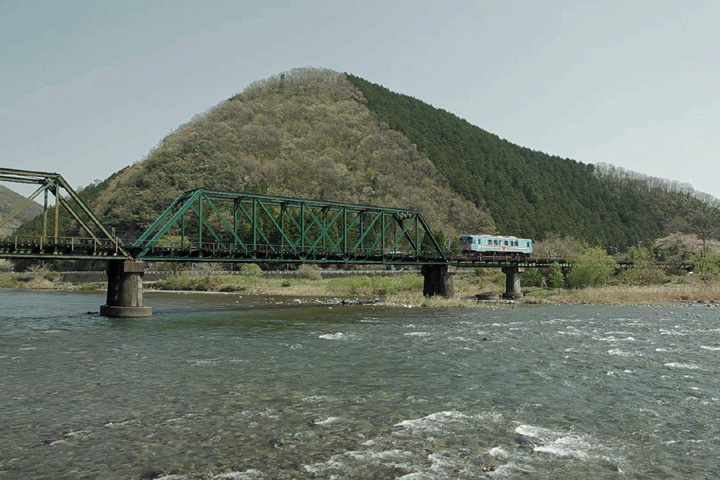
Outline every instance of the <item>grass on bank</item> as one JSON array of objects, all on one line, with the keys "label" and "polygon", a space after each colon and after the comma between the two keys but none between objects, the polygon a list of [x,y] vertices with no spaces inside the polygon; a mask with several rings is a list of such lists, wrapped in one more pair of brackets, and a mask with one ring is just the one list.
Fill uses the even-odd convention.
[{"label": "grass on bank", "polygon": [[53,289],[57,288],[57,283],[60,279],[60,274],[44,266],[34,266],[24,272],[18,273],[4,272],[0,274],[0,288],[18,288],[41,289]]},{"label": "grass on bank", "polygon": [[[155,283],[154,288],[161,290],[208,291],[217,292],[242,292],[252,294],[264,294],[298,296],[324,296],[382,298],[389,303],[431,306],[470,306],[477,305],[476,295],[480,293],[499,296],[504,290],[504,276],[498,272],[483,270],[479,272],[464,272],[454,275],[455,296],[451,299],[440,297],[426,298],[422,296],[423,276],[413,273],[388,277],[359,275],[328,279],[321,278],[318,273],[301,275],[288,279],[275,279],[258,276],[225,275],[209,276],[195,276],[185,273]],[[677,302],[708,302],[720,304],[720,283],[686,279],[683,283],[671,282],[660,285],[634,286],[622,285],[589,287],[578,289],[528,287],[522,289],[525,295],[522,301],[530,303],[605,304],[665,304]]]},{"label": "grass on bank", "polygon": [[[498,272],[483,270],[473,272],[462,272],[454,275],[455,294],[453,298],[434,297],[426,298],[422,296],[423,276],[413,273],[385,277],[362,275],[323,279],[317,271],[309,270],[287,279],[265,278],[262,274],[236,275],[193,275],[186,273],[174,275],[166,280],[146,284],[147,289],[183,291],[214,292],[233,292],[262,295],[354,297],[375,299],[380,297],[388,303],[401,305],[463,307],[479,305],[474,295],[481,294],[500,295],[504,290],[504,276]],[[703,302],[720,304],[720,282],[703,280],[699,278],[686,277],[681,281],[670,279],[665,284],[637,286],[627,285],[595,286],[580,289],[523,287],[524,296],[521,301],[533,304],[647,304],[694,303]],[[58,283],[60,274],[44,269],[37,269],[32,271],[20,273],[5,272],[0,274],[0,288],[65,289],[69,288],[84,291],[106,288],[104,284],[90,283],[74,286]]]},{"label": "grass on bank", "polygon": [[672,283],[662,285],[648,286],[606,286],[572,290],[562,290],[553,295],[546,297],[551,303],[607,304],[625,305],[630,304],[638,305],[647,304],[658,305],[674,303],[698,303],[703,302],[720,304],[720,285],[715,283],[682,284]]},{"label": "grass on bank", "polygon": [[21,288],[21,283],[18,279],[18,274],[6,273],[0,273],[0,288]]},{"label": "grass on bank", "polygon": [[383,296],[405,292],[422,291],[423,279],[420,275],[408,273],[404,275],[388,277],[358,275],[340,278],[324,279],[315,271],[316,275],[301,275],[288,279],[275,279],[258,276],[231,275],[196,276],[185,273],[172,276],[166,280],[155,282],[153,288],[160,290],[221,292],[242,292],[256,294],[264,294],[358,296]]}]

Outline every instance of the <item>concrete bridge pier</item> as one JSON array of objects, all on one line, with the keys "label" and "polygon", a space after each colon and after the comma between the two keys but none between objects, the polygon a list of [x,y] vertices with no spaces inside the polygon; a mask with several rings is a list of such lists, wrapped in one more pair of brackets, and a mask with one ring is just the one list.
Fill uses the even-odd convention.
[{"label": "concrete bridge pier", "polygon": [[421,271],[422,275],[424,276],[423,295],[426,296],[432,296],[439,295],[447,297],[452,297],[454,294],[453,274],[448,271],[448,265],[423,265]]},{"label": "concrete bridge pier", "polygon": [[144,272],[144,265],[142,261],[122,259],[108,261],[107,274],[108,280],[107,303],[100,308],[100,315],[112,317],[143,317],[152,315],[152,307],[143,307],[143,290],[142,279]]},{"label": "concrete bridge pier", "polygon": [[520,299],[523,295],[521,289],[520,268],[516,266],[511,267],[503,267],[502,271],[506,276],[506,291],[502,295],[503,298],[508,299]]}]

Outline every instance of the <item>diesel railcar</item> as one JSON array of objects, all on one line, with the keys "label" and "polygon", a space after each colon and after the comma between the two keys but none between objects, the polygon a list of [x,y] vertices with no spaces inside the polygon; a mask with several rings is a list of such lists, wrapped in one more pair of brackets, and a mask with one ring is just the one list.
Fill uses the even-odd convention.
[{"label": "diesel railcar", "polygon": [[519,238],[512,236],[483,235],[464,235],[460,237],[460,248],[462,253],[466,254],[503,253],[507,254],[528,255],[532,253],[532,239],[527,239]]}]

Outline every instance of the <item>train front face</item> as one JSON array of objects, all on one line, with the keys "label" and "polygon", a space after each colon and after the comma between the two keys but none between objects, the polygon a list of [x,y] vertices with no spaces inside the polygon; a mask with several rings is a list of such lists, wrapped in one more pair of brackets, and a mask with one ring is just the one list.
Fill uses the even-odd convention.
[{"label": "train front face", "polygon": [[476,236],[469,235],[465,235],[460,237],[460,248],[462,253],[472,252],[475,251],[479,251],[479,247],[475,244],[475,240]]}]

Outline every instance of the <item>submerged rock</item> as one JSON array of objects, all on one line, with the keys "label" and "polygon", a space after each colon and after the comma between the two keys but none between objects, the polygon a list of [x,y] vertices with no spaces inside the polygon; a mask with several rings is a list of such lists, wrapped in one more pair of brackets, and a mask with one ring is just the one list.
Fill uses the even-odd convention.
[{"label": "submerged rock", "polygon": [[537,443],[530,439],[530,438],[523,435],[518,435],[514,440],[514,441],[520,449],[528,450],[533,451],[537,447]]},{"label": "submerged rock", "polygon": [[153,468],[154,469],[149,469],[145,471],[140,475],[140,479],[143,480],[149,480],[156,479],[165,475],[165,471],[163,469]]}]

